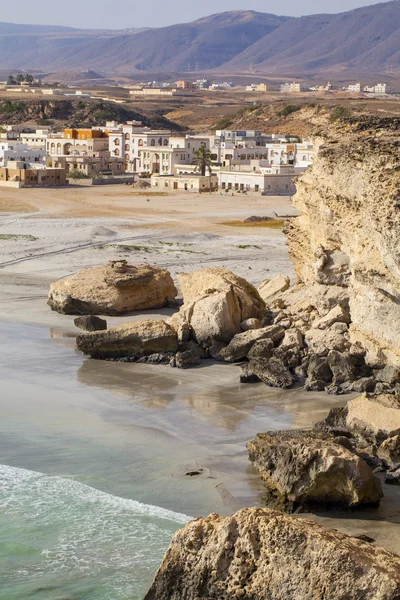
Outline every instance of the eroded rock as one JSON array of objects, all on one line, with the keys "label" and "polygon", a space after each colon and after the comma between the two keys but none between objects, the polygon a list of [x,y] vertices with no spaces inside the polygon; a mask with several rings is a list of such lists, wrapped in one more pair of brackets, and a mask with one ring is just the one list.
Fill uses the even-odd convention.
[{"label": "eroded rock", "polygon": [[327,530],[310,520],[295,518],[270,509],[253,508],[242,510],[230,517],[221,517],[216,514],[190,521],[184,528],[176,533],[148,592],[143,600],[197,600],[201,598],[209,600],[312,600],[397,600],[400,595],[400,557],[354,537],[350,537],[335,530]]},{"label": "eroded rock", "polygon": [[89,268],[51,284],[48,299],[48,303],[53,310],[65,314],[91,314],[114,315],[135,311],[162,307],[167,305],[169,300],[176,297],[177,292],[170,274],[167,270],[152,265],[128,265],[126,261],[111,261],[108,265]]}]

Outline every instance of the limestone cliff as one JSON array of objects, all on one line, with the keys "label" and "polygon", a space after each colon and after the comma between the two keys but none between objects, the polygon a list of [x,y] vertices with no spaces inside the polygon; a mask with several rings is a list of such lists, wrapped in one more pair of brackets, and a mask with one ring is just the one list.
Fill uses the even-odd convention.
[{"label": "limestone cliff", "polygon": [[290,254],[300,281],[306,284],[310,298],[333,293],[343,303],[348,299],[351,317],[350,334],[351,342],[360,341],[367,350],[367,360],[373,367],[388,363],[399,364],[400,357],[400,119],[360,116],[337,123],[333,123],[315,136],[316,155],[314,165],[298,180],[298,191],[294,199],[294,205],[301,212],[301,216],[293,220],[287,230]]}]

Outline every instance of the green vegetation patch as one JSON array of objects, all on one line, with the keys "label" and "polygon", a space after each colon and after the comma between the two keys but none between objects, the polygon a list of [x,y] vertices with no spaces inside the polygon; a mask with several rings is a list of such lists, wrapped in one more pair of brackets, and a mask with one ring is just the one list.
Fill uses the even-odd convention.
[{"label": "green vegetation patch", "polygon": [[260,249],[263,249],[259,246],[257,245],[247,244],[245,245],[237,245],[234,247],[241,249],[248,249],[253,248],[262,250]]},{"label": "green vegetation patch", "polygon": [[38,238],[32,235],[24,234],[0,234],[0,240],[19,240],[36,241]]},{"label": "green vegetation patch", "polygon": [[346,107],[342,106],[336,106],[331,116],[331,121],[335,122],[336,121],[344,119],[350,117],[352,113],[350,109]]},{"label": "green vegetation patch", "polygon": [[302,108],[298,105],[293,105],[295,104],[291,105],[286,105],[283,109],[278,112],[278,115],[281,116],[285,117],[290,115],[291,114],[300,110]]}]

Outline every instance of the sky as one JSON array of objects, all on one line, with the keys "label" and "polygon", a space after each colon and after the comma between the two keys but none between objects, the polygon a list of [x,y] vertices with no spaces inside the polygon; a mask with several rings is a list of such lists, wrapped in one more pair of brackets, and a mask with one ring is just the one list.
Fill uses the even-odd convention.
[{"label": "sky", "polygon": [[207,15],[230,10],[254,10],[262,12],[284,15],[297,16],[327,12],[332,13],[342,12],[363,6],[380,3],[376,0],[315,0],[287,0],[283,3],[270,0],[204,0],[197,2],[190,0],[148,0],[144,2],[136,0],[80,0],[70,0],[66,3],[54,2],[54,0],[41,0],[37,3],[30,0],[20,0],[16,2],[5,2],[1,9],[0,20],[14,23],[62,25],[81,28],[99,28],[122,29],[130,27],[157,27],[191,21]]}]

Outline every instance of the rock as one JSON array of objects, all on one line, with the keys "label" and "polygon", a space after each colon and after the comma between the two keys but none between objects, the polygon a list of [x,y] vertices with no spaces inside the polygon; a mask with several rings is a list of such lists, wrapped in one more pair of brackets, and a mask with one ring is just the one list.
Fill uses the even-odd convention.
[{"label": "rock", "polygon": [[180,343],[188,342],[192,336],[192,331],[191,327],[188,322],[184,318],[182,312],[178,312],[173,315],[167,321],[170,326],[176,331],[177,336]]},{"label": "rock", "polygon": [[82,316],[74,319],[75,326],[83,330],[88,332],[92,331],[105,330],[107,329],[107,321],[98,317],[91,315],[86,316]]},{"label": "rock", "polygon": [[[338,305],[333,308],[324,316],[318,319],[313,322],[313,327],[317,329],[321,329],[323,330],[328,329],[338,322],[343,323],[349,323],[349,317],[348,312],[344,310],[342,306]],[[347,325],[345,329],[347,329]]]},{"label": "rock", "polygon": [[270,339],[262,339],[255,342],[247,354],[247,357],[250,361],[257,358],[271,358],[274,347],[274,342]]},{"label": "rock", "polygon": [[388,472],[385,476],[385,483],[391,485],[400,485],[400,469],[396,469],[398,470],[392,472]]},{"label": "rock", "polygon": [[258,383],[261,381],[251,370],[248,363],[241,364],[240,381],[242,383]]},{"label": "rock", "polygon": [[397,406],[393,396],[387,396],[383,395],[370,398],[365,394],[352,400],[348,404],[348,413],[346,421],[346,425],[349,430],[354,433],[360,435],[365,439],[371,442],[380,445],[383,441],[400,433],[400,410]]},{"label": "rock", "polygon": [[301,350],[304,346],[303,339],[303,335],[299,329],[293,328],[294,329],[287,330],[281,343],[281,347],[282,346],[289,349],[296,349]]},{"label": "rock", "polygon": [[192,341],[181,344],[178,351],[175,356],[175,365],[176,367],[184,369],[199,365],[201,364],[201,360],[205,357],[203,349],[199,345]]},{"label": "rock", "polygon": [[377,453],[378,457],[384,462],[386,466],[391,468],[395,467],[400,466],[400,435],[396,435],[388,438],[378,447]]},{"label": "rock", "polygon": [[364,377],[352,382],[349,391],[360,393],[369,392],[373,392],[375,388],[375,381],[373,377]]},{"label": "rock", "polygon": [[324,433],[299,431],[261,433],[252,441],[247,444],[250,459],[259,472],[267,490],[266,501],[270,505],[288,510],[293,510],[299,507],[306,509],[313,505],[351,507],[363,504],[378,504],[382,496],[380,481],[374,477],[371,470],[363,460],[338,443],[334,437]]},{"label": "rock", "polygon": [[332,377],[333,375],[328,362],[327,358],[322,356],[311,356],[310,360],[308,364],[307,375],[307,379],[309,383],[316,381],[320,381],[324,383],[324,387],[332,381]]},{"label": "rock", "polygon": [[217,341],[213,341],[209,347],[208,348],[208,352],[211,358],[218,361],[224,362],[225,360],[221,354],[222,351],[227,347],[227,343]]},{"label": "rock", "polygon": [[76,339],[78,349],[84,353],[94,358],[105,358],[138,357],[163,352],[176,352],[178,349],[178,342],[176,332],[164,320],[145,320],[125,324],[114,327],[106,331],[88,333],[79,335]]},{"label": "rock", "polygon": [[267,385],[271,387],[285,388],[289,388],[293,385],[295,381],[294,377],[281,359],[273,356],[269,359],[259,358],[255,358],[250,361],[248,366],[249,372],[251,372]]},{"label": "rock", "polygon": [[343,334],[347,333],[348,331],[348,326],[346,323],[340,322],[335,322],[330,328],[331,331],[336,333]]},{"label": "rock", "polygon": [[229,517],[221,517],[215,513],[206,518],[198,518],[186,524],[184,528],[176,532],[144,600],[387,600],[396,600],[400,595],[400,559],[397,555],[358,539],[333,530],[325,529],[313,521],[286,515],[274,510],[258,508],[246,508]]},{"label": "rock", "polygon": [[184,300],[184,304],[180,311],[182,317],[191,327],[195,340],[204,347],[211,345],[215,341],[230,342],[233,336],[241,331],[241,323],[251,318],[262,319],[265,311],[265,304],[254,287],[245,280],[222,268],[207,268],[188,274],[179,274],[178,279]]},{"label": "rock", "polygon": [[347,428],[346,421],[348,415],[348,411],[347,406],[342,407],[335,407],[331,409],[325,419],[317,423],[314,427],[315,430],[321,432],[329,433],[333,435],[347,436],[351,435]]},{"label": "rock", "polygon": [[331,350],[336,350],[340,352],[343,352],[349,349],[350,344],[345,335],[340,334],[329,330],[311,329],[305,333],[305,340],[306,344],[312,353],[319,356],[327,356]]},{"label": "rock", "polygon": [[241,323],[241,330],[245,332],[250,330],[254,330],[261,329],[263,326],[262,320],[254,318],[251,318],[246,320]]},{"label": "rock", "polygon": [[126,261],[112,261],[104,267],[91,267],[51,284],[48,299],[48,303],[52,309],[63,314],[98,314],[115,315],[135,311],[162,307],[166,305],[170,298],[174,298],[177,293],[170,274],[167,270],[152,265],[128,265]]},{"label": "rock", "polygon": [[342,353],[335,350],[333,350],[328,353],[327,361],[330,369],[333,375],[332,381],[333,385],[337,386],[345,382],[352,382],[356,377],[356,360],[352,358],[349,354]]},{"label": "rock", "polygon": [[394,366],[390,365],[386,365],[383,369],[375,370],[374,374],[376,381],[393,385],[400,382],[400,369]]},{"label": "rock", "polygon": [[244,359],[254,344],[256,342],[263,339],[269,339],[273,342],[277,341],[284,336],[284,329],[277,325],[273,325],[267,327],[255,330],[251,330],[241,333],[236,334],[225,349],[221,351],[220,355],[228,362],[233,362]]},{"label": "rock", "polygon": [[140,364],[166,365],[170,365],[171,360],[175,360],[175,354],[172,352],[160,352],[152,354],[145,356],[143,356],[133,361],[128,360],[125,358],[119,359],[119,361],[125,362],[136,362]]},{"label": "rock", "polygon": [[267,304],[275,299],[278,294],[283,292],[287,290],[290,286],[290,277],[282,275],[278,275],[271,280],[266,280],[259,286],[258,291],[262,298]]}]

